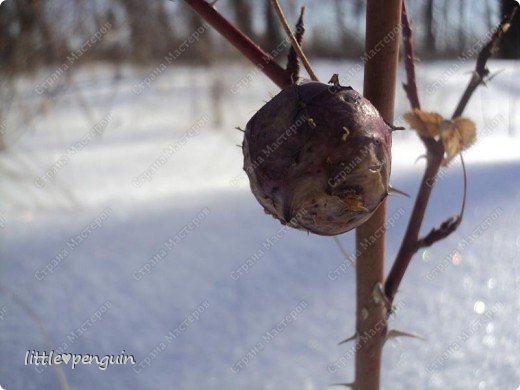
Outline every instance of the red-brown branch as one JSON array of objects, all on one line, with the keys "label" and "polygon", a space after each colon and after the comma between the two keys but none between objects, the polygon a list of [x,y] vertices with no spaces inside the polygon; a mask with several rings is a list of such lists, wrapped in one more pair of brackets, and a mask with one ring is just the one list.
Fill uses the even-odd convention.
[{"label": "red-brown branch", "polygon": [[[384,280],[385,248],[386,231],[383,229],[386,221],[386,202],[383,201],[371,218],[356,229],[356,244],[359,255],[356,260],[356,330],[359,335],[371,334],[367,339],[357,338],[356,344],[355,378],[354,389],[378,390],[380,386],[382,353],[385,338],[388,313],[383,302],[374,297],[374,292],[381,288]],[[364,94],[379,111],[383,118],[389,123],[393,121],[399,47],[399,38],[386,43],[379,52],[366,61],[364,76]],[[368,0],[367,7],[365,50],[367,53],[386,39],[400,24],[401,0]],[[370,246],[364,250],[360,249],[367,240],[371,242]]]},{"label": "red-brown branch", "polygon": [[477,59],[475,70],[469,83],[458,104],[456,109],[453,114],[453,118],[461,116],[471,97],[479,85],[483,84],[490,73],[489,69],[487,67],[487,62],[495,52],[497,43],[501,36],[506,33],[519,7],[518,3],[514,3],[516,4],[511,13],[505,16],[500,24],[495,31],[489,42],[483,47]]},{"label": "red-brown branch", "polygon": [[[422,247],[429,246],[453,233],[460,224],[463,211],[458,216],[451,218],[443,223],[440,228],[433,229],[423,238],[418,238],[426,210],[444,154],[444,147],[441,141],[437,141],[432,138],[421,137],[427,149],[427,164],[403,241],[390,272],[385,283],[385,294],[390,302],[392,302],[414,254]],[[510,14],[506,15],[488,43],[484,46],[479,54],[475,71],[452,117],[453,118],[460,116],[464,110],[477,87],[483,83],[489,72],[486,66],[487,62],[494,52],[498,40],[506,31],[518,8],[518,5]],[[416,82],[412,32],[409,19],[406,13],[406,9],[403,2],[402,19],[402,26],[404,41],[407,82],[404,87],[412,108],[420,108]]]},{"label": "red-brown branch", "polygon": [[415,51],[413,41],[411,24],[407,13],[405,0],[403,2],[401,16],[402,31],[403,39],[403,44],[405,55],[405,66],[407,77],[407,83],[403,83],[403,87],[413,109],[421,109],[416,80],[415,65]]},{"label": "red-brown branch", "polygon": [[262,50],[259,46],[225,18],[212,6],[204,0],[185,0],[185,2],[207,22],[214,28],[256,66],[258,66],[265,75],[281,88],[283,88],[291,84],[290,78],[285,70],[275,62],[271,55]]},{"label": "red-brown branch", "polygon": [[435,181],[442,162],[443,154],[444,150],[441,144],[434,144],[443,149],[435,153],[427,152],[427,164],[419,189],[407,228],[400,248],[395,261],[387,278],[385,284],[385,294],[390,302],[394,300],[395,295],[413,256],[419,248],[419,234]]},{"label": "red-brown branch", "polygon": [[[422,224],[436,178],[441,165],[444,152],[444,148],[441,141],[436,141],[432,138],[420,137],[426,147],[427,151],[427,164],[405,234],[395,261],[385,282],[385,294],[390,302],[392,302],[412,258],[419,248],[419,235]],[[412,27],[406,9],[406,0],[403,0],[403,4],[401,16],[402,31],[404,43],[403,43],[405,54],[405,66],[407,78],[407,82],[403,84],[407,96],[413,109],[421,109],[416,80],[415,67],[415,59]]]}]

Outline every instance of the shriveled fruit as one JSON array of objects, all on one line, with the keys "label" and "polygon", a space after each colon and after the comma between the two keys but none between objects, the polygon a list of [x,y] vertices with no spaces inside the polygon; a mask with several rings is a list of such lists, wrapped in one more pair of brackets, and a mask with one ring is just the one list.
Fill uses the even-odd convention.
[{"label": "shriveled fruit", "polygon": [[308,82],[301,85],[294,85],[283,90],[259,110],[247,123],[243,144],[244,168],[249,178],[252,192],[265,211],[289,226],[322,235],[336,235],[353,229],[368,219],[388,194],[388,188],[391,160],[391,130],[371,103],[350,87],[332,86],[316,82]]}]

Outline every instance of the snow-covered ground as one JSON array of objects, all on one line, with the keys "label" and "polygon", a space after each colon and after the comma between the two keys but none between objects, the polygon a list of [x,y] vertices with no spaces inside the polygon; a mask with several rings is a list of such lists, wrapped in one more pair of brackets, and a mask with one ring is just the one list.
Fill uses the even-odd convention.
[{"label": "snow-covered ground", "polygon": [[[106,355],[134,354],[136,365],[114,365],[103,371],[96,366],[60,366],[71,389],[325,389],[329,384],[353,379],[353,344],[336,345],[354,332],[354,273],[332,239],[286,229],[265,214],[249,192],[247,179],[242,172],[241,133],[233,129],[241,125],[278,89],[251,67],[234,65],[230,68],[172,67],[154,77],[149,86],[140,84],[154,69],[123,69],[122,78],[114,81],[112,69],[102,66],[75,71],[74,84],[45,103],[32,89],[48,75],[23,81],[22,99],[15,101],[6,125],[9,150],[0,153],[0,385],[9,390],[59,388],[57,371],[47,366],[43,371],[23,364],[27,350]],[[520,114],[516,109],[520,93],[520,69],[516,62],[491,61],[490,68],[504,71],[474,95],[466,114],[478,123],[480,140],[467,154],[469,186],[466,218],[456,234],[417,255],[406,276],[397,300],[398,310],[391,326],[425,335],[426,341],[410,339],[389,343],[384,352],[383,389],[518,389],[520,385],[520,136]],[[417,65],[424,108],[450,116],[467,81],[472,64],[453,61]],[[422,146],[413,133],[399,132],[394,137],[392,185],[414,195],[424,166]],[[443,172],[426,217],[424,232],[459,211],[463,181],[459,163],[454,163],[450,170]],[[394,258],[413,204],[409,198],[392,197],[389,203],[388,262]],[[362,74],[354,63],[322,62],[317,66],[320,77],[327,81],[332,73],[341,73],[342,82],[360,90]],[[396,123],[409,105],[399,89]],[[340,240],[352,251],[354,233],[346,233]],[[39,114],[35,120],[26,120],[35,109]]]}]

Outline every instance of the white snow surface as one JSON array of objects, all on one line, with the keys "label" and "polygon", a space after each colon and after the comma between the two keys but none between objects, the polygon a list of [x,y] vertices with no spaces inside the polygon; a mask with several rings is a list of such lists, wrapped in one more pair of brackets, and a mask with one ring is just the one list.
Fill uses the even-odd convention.
[{"label": "white snow surface", "polygon": [[[95,365],[60,365],[71,389],[325,389],[329,384],[353,380],[353,344],[336,345],[354,332],[355,292],[354,271],[331,239],[287,229],[265,214],[248,189],[248,182],[242,170],[241,136],[234,126],[244,127],[250,117],[278,88],[247,64],[212,68],[173,66],[157,76],[139,96],[131,92],[154,68],[124,68],[121,79],[114,81],[111,67],[93,66],[75,71],[76,88],[67,88],[46,104],[35,120],[22,122],[28,110],[35,110],[42,101],[32,88],[48,75],[44,72],[34,79],[19,80],[25,91],[22,105],[14,105],[6,127],[21,121],[22,126],[7,135],[10,148],[0,154],[0,284],[0,385],[6,389],[59,389],[56,371],[48,366],[40,373],[23,363],[27,350],[106,355],[124,352],[135,355],[137,365],[113,365],[102,371]],[[491,70],[504,70],[474,95],[465,114],[478,124],[479,142],[465,153],[469,182],[466,215],[461,227],[449,238],[415,255],[396,299],[398,309],[390,327],[423,335],[426,341],[408,338],[386,343],[382,379],[382,389],[518,389],[520,385],[520,136],[520,114],[517,109],[520,92],[520,69],[517,62],[490,61]],[[424,167],[423,146],[411,131],[394,133],[392,185],[411,194],[411,198],[390,197],[388,214],[396,219],[388,229],[388,269],[392,263],[404,232]],[[418,81],[424,109],[450,116],[469,78],[472,62],[443,61],[418,63]],[[462,171],[457,161],[441,176],[426,214],[423,234],[459,211],[462,194]],[[83,138],[107,113],[110,119],[101,136],[89,138],[86,145],[55,171],[55,177],[40,188],[33,183],[62,158],[69,146]],[[321,80],[328,80],[333,72],[344,76],[343,83],[362,89],[362,71],[350,72],[356,64],[349,62],[318,62],[317,67]],[[84,240],[72,249],[66,244],[105,211],[101,225],[84,233]],[[222,124],[216,125],[216,103],[209,98],[220,82],[222,93]],[[162,162],[150,180],[135,186],[135,179],[160,157]],[[409,107],[401,88],[397,96],[396,124],[404,124],[400,117]],[[354,252],[353,231],[339,237],[350,252]],[[78,89],[91,111],[91,121],[78,103]],[[138,270],[162,249],[149,273]],[[166,250],[164,243],[178,235],[183,236]],[[441,87],[431,94],[428,87],[440,80]],[[249,262],[247,273],[236,271]],[[175,152],[164,158],[167,147]],[[42,273],[47,265],[53,272]]]}]

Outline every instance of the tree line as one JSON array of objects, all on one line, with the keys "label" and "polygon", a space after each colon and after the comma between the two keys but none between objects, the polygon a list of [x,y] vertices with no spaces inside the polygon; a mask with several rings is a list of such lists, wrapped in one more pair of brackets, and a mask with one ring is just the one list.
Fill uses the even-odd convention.
[{"label": "tree line", "polygon": [[[102,38],[82,54],[81,61],[131,62],[137,64],[155,63],[181,45],[189,35],[203,24],[202,20],[181,1],[155,0],[151,1],[133,0],[7,0],[0,8],[0,71],[31,71],[41,66],[58,65],[71,53],[83,47],[104,27],[108,27]],[[515,0],[484,0],[477,2],[469,0],[423,0],[410,2],[409,10],[415,23],[418,54],[420,58],[437,58],[456,57],[488,31],[496,27],[501,15],[514,6]],[[355,58],[362,55],[363,48],[365,0],[322,0],[307,1],[305,50],[310,56],[336,58]],[[285,37],[269,0],[219,0],[215,6],[245,33],[268,51],[274,50]],[[238,58],[237,53],[209,28],[178,60],[208,64],[218,59]],[[520,22],[518,17],[501,45],[501,56],[508,58],[519,58]],[[296,20],[301,2],[294,0],[284,0],[282,3],[292,21]]]}]

